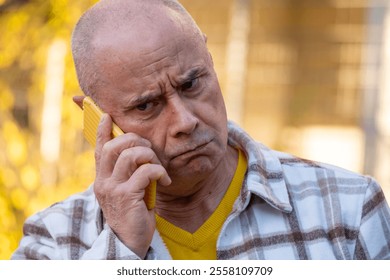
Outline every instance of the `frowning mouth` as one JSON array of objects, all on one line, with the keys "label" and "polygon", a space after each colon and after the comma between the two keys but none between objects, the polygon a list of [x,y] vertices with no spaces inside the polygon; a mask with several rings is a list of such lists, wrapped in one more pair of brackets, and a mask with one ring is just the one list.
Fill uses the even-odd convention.
[{"label": "frowning mouth", "polygon": [[179,157],[186,156],[196,156],[197,154],[201,154],[206,148],[209,143],[213,141],[211,140],[208,141],[201,144],[180,150],[172,156],[171,160],[172,160]]}]

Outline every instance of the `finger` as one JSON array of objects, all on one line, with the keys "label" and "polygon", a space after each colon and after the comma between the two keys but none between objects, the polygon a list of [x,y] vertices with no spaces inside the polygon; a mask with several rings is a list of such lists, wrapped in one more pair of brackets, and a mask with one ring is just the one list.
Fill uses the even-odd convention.
[{"label": "finger", "polygon": [[[151,143],[147,140],[133,133],[126,133],[128,134],[121,135],[109,141],[106,141],[100,151],[99,158],[100,163],[100,167],[99,171],[103,177],[108,177],[112,174],[117,161],[122,152],[127,149],[139,146],[151,148]],[[126,180],[129,178],[127,176]]]},{"label": "finger", "polygon": [[72,101],[73,99],[73,102],[77,104],[82,110],[83,108],[83,101],[86,96],[73,96]]},{"label": "finger", "polygon": [[157,181],[159,185],[166,186],[170,185],[172,181],[171,180],[167,172],[164,167],[158,164],[151,164],[147,163],[142,165],[134,171],[133,175],[128,180],[129,186],[132,186],[130,191],[138,192],[142,192],[142,199],[145,190],[153,181]]},{"label": "finger", "polygon": [[[106,143],[111,140],[112,122],[111,117],[107,114],[103,114],[100,120],[100,122],[98,126],[97,133],[95,152],[96,169],[97,173],[100,169],[101,165],[101,157],[103,148]],[[105,162],[104,165],[108,164],[114,166],[114,163]]]},{"label": "finger", "polygon": [[127,181],[119,183],[111,180],[105,180],[105,182],[101,182],[95,181],[94,188],[94,192],[100,204],[112,204],[119,205],[124,203],[129,206],[130,204],[134,205],[143,199],[145,193],[145,189],[153,182],[157,181],[160,185],[165,186],[171,184],[171,180],[166,171],[160,164],[144,164],[139,167]]},{"label": "finger", "polygon": [[157,181],[164,186],[171,184],[171,180],[166,171],[161,165],[151,164],[144,164],[138,168],[129,181],[133,181],[135,185],[143,186],[142,199],[146,207],[149,211],[155,208],[156,199],[156,195]]},{"label": "finger", "polygon": [[114,179],[120,182],[123,181],[128,180],[133,173],[140,165],[148,163],[161,164],[160,160],[157,157],[153,150],[147,147],[140,146],[136,146],[122,151],[119,156],[116,162],[112,175]]}]

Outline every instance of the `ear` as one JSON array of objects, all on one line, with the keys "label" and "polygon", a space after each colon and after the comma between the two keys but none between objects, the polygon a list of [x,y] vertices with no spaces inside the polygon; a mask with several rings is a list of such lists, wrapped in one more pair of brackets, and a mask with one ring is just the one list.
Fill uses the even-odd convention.
[{"label": "ear", "polygon": [[83,108],[83,101],[85,97],[86,96],[75,96],[72,98],[75,104],[76,103],[82,110]]},{"label": "ear", "polygon": [[207,44],[207,40],[208,40],[207,36],[204,32],[203,34],[203,38],[206,44]]}]

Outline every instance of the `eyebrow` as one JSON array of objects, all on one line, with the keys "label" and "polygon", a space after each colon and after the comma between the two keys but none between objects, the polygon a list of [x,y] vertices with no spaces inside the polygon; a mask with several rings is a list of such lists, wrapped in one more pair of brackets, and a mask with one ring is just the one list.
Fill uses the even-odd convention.
[{"label": "eyebrow", "polygon": [[[157,92],[149,91],[151,92],[146,92],[140,95],[133,98],[129,101],[125,107],[127,108],[125,109],[130,109],[142,104],[150,102],[161,96],[163,94],[160,92],[155,91]],[[177,85],[176,87],[180,86],[187,82],[192,80],[199,76],[204,70],[201,66],[196,66],[185,73],[179,76],[177,80]]]},{"label": "eyebrow", "polygon": [[126,106],[127,109],[130,109],[135,107],[141,104],[147,103],[152,101],[161,96],[161,93],[153,92],[147,92],[139,96],[137,96],[131,99]]},{"label": "eyebrow", "polygon": [[191,69],[184,74],[179,77],[178,81],[178,85],[181,85],[198,77],[203,70],[204,69],[200,66],[199,66]]}]

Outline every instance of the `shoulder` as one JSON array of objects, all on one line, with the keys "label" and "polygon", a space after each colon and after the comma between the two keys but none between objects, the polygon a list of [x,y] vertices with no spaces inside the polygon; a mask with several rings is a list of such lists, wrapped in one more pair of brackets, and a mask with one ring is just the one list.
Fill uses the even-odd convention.
[{"label": "shoulder", "polygon": [[366,189],[374,180],[369,176],[363,175],[334,165],[315,161],[298,157],[278,151],[273,151],[274,155],[278,158],[283,170],[285,178],[291,185],[309,184],[315,182],[319,185],[332,185],[346,188],[351,187],[355,188],[360,187]]},{"label": "shoulder", "polygon": [[73,195],[64,200],[53,205],[29,217],[24,224],[23,229],[23,236],[17,249],[13,254],[12,259],[79,259],[81,254],[86,250],[91,247],[92,242],[96,239],[97,234],[96,225],[96,217],[95,197],[91,186],[86,192]]},{"label": "shoulder", "polygon": [[[72,195],[64,200],[56,203],[45,209],[38,212],[27,219],[24,225],[24,233],[31,235],[55,236],[67,234],[74,221],[83,221],[84,223],[90,221],[95,217],[96,207],[96,200],[91,186],[84,192]],[[96,224],[94,220],[92,224]]]},{"label": "shoulder", "polygon": [[364,175],[329,164],[309,160],[278,152],[274,152],[278,159],[282,167],[284,179],[290,196],[296,207],[309,207],[306,209],[312,209],[313,205],[329,210],[330,209],[336,213],[340,212],[350,213],[349,217],[353,221],[357,217],[362,215],[361,211],[366,203],[377,195],[383,195],[380,186],[372,177]]},{"label": "shoulder", "polygon": [[80,193],[74,194],[63,200],[59,202],[54,203],[49,207],[37,213],[41,217],[47,216],[49,214],[53,214],[64,215],[66,216],[77,211],[81,211],[87,212],[95,210],[96,201],[92,186],[85,191]]}]

